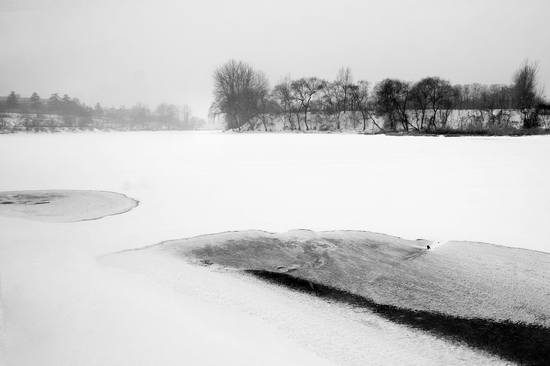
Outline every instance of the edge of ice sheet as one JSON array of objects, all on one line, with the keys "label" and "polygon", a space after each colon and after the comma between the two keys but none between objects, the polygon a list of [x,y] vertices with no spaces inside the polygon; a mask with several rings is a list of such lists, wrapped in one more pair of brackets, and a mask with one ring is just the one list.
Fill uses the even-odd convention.
[{"label": "edge of ice sheet", "polygon": [[296,277],[341,289],[372,299],[376,302],[413,309],[434,311],[462,317],[476,317],[498,320],[507,320],[550,326],[550,301],[544,295],[550,275],[550,254],[528,250],[474,242],[450,241],[428,250],[426,240],[408,240],[388,235],[363,231],[322,231],[294,230],[279,234],[250,230],[241,232],[230,232],[163,242],[154,249],[200,264],[204,261],[224,267],[290,273]]},{"label": "edge of ice sheet", "polygon": [[9,217],[48,222],[65,223],[100,219],[104,217],[121,214],[131,210],[139,205],[138,201],[120,193],[105,191],[79,190],[28,190],[24,191],[10,191],[0,192],[0,215]]}]

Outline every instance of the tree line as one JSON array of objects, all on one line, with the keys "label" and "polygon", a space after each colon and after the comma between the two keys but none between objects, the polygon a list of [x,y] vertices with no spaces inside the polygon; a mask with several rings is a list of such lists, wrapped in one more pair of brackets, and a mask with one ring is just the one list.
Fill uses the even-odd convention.
[{"label": "tree line", "polygon": [[215,69],[213,76],[214,88],[210,116],[223,118],[227,129],[269,129],[278,120],[286,130],[341,130],[343,121],[355,129],[366,129],[369,123],[380,131],[432,131],[448,127],[449,118],[452,112],[458,110],[471,111],[466,114],[469,124],[482,124],[486,126],[510,126],[513,113],[520,116],[521,127],[529,129],[541,126],[541,116],[548,114],[549,107],[543,96],[543,90],[539,87],[537,78],[539,67],[537,62],[525,61],[513,75],[511,84],[484,85],[480,84],[453,85],[447,80],[437,77],[426,77],[415,83],[393,78],[387,78],[373,86],[369,81],[361,80],[354,82],[351,68],[341,68],[333,81],[313,77],[294,79],[285,76],[272,89],[265,73],[241,61],[231,60]]},{"label": "tree line", "polygon": [[23,121],[23,128],[37,130],[57,127],[80,128],[88,128],[128,130],[195,130],[204,127],[205,121],[193,115],[192,109],[187,105],[178,106],[173,104],[162,103],[152,110],[146,104],[138,103],[128,109],[123,106],[119,108],[104,108],[98,102],[92,107],[80,102],[78,98],[71,98],[66,94],[60,97],[58,93],[54,93],[46,100],[42,100],[35,91],[29,98],[24,98],[12,91],[4,101],[0,100],[0,128],[6,128],[6,119],[10,116],[6,113],[17,113],[19,119]]}]

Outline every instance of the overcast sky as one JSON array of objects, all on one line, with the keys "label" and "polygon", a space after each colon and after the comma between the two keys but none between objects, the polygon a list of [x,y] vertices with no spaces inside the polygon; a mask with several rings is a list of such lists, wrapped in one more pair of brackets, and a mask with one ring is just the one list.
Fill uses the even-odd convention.
[{"label": "overcast sky", "polygon": [[232,58],[242,60],[267,73],[272,85],[287,74],[294,78],[313,76],[332,80],[341,67],[350,66],[355,80],[364,79],[375,83],[387,77],[416,81],[426,76],[440,76],[455,83],[510,83],[512,74],[525,59],[539,60],[541,81],[550,89],[550,0],[544,0],[288,0],[211,0],[189,1],[140,0],[0,0],[0,95],[6,96],[12,90],[25,97],[35,91],[45,100],[53,93],[68,94],[87,104],[99,102],[104,106],[129,107],[140,101],[154,108],[161,102],[190,105],[197,116],[206,118],[211,99],[212,73],[215,68]]}]

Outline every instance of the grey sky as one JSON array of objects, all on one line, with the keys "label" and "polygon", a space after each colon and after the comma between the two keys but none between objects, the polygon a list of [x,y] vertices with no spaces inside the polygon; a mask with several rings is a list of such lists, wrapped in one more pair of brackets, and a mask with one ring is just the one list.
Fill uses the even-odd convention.
[{"label": "grey sky", "polygon": [[68,94],[88,104],[99,102],[104,106],[131,106],[140,101],[154,108],[161,102],[190,105],[198,117],[206,117],[211,98],[211,76],[214,68],[232,58],[242,60],[267,73],[272,85],[288,73],[292,77],[313,76],[332,80],[340,67],[350,66],[356,80],[363,79],[375,83],[389,76],[414,81],[426,76],[440,76],[454,83],[509,83],[513,73],[526,58],[540,61],[542,82],[550,88],[550,0],[462,0],[458,1],[414,0],[343,0],[335,1],[315,0],[239,1],[205,0],[195,1],[131,0],[0,0],[0,95],[6,95],[13,90],[25,97],[36,91],[45,100],[52,93]]}]

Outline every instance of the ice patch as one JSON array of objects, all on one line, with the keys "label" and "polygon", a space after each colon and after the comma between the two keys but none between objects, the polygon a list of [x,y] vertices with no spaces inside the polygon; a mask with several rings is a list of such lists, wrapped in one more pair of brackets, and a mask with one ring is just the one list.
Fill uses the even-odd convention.
[{"label": "ice patch", "polygon": [[126,212],[137,206],[137,201],[120,194],[112,192],[64,190],[50,190],[46,191],[28,191],[0,192],[0,215],[38,221],[55,222],[70,222],[99,219],[105,216],[118,214]]}]

